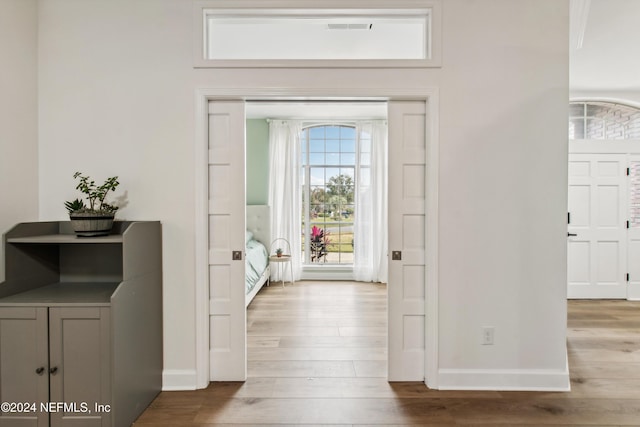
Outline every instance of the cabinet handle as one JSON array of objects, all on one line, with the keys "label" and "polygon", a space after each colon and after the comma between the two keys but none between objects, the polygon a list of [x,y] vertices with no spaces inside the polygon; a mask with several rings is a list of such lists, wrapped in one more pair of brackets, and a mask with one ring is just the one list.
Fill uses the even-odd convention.
[{"label": "cabinet handle", "polygon": [[41,375],[44,373],[45,369],[44,367],[40,367],[35,370],[36,374]]},{"label": "cabinet handle", "polygon": [[54,367],[49,370],[51,371],[49,371],[51,375],[55,375],[57,373],[58,369],[58,367]]}]

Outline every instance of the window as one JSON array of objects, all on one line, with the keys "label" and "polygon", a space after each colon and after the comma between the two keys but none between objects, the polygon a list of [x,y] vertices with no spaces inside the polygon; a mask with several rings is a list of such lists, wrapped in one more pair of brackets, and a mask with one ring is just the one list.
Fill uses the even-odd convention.
[{"label": "window", "polygon": [[196,34],[195,51],[196,67],[389,67],[440,67],[440,0],[391,0],[388,8],[363,8],[361,2],[345,0],[333,8],[322,8],[323,2],[318,2],[321,8],[270,6],[270,2],[249,0],[238,7],[238,2],[220,0],[216,2],[200,1],[195,13]]},{"label": "window", "polygon": [[569,139],[602,139],[609,140],[640,139],[640,109],[627,105],[605,102],[575,102],[570,104],[569,135]]},{"label": "window", "polygon": [[302,215],[302,243],[303,259],[305,264],[330,264],[353,265],[354,224],[355,212],[356,173],[357,161],[356,153],[363,151],[362,156],[366,156],[367,144],[363,142],[361,151],[355,127],[343,125],[323,125],[304,128],[301,137]]}]

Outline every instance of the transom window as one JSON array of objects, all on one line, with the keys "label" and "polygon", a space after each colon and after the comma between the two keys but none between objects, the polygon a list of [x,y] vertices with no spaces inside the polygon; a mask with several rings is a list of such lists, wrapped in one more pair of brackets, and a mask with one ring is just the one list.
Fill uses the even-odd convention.
[{"label": "transom window", "polygon": [[640,109],[628,105],[604,102],[575,102],[570,104],[569,135],[569,139],[604,139],[609,140],[640,139]]},{"label": "transom window", "polygon": [[301,137],[301,165],[302,199],[302,243],[304,264],[332,264],[353,265],[354,220],[355,216],[356,169],[358,160],[356,155],[359,151],[359,143],[355,126],[343,125],[323,125],[304,128]]},{"label": "transom window", "polygon": [[360,0],[341,0],[332,7],[324,7],[324,2],[317,2],[318,6],[300,5],[294,1],[282,2],[271,2],[263,0],[199,0],[194,12],[195,44],[194,66],[199,67],[285,67],[359,68],[394,67],[441,67],[441,0],[389,0],[387,7],[367,7]]}]

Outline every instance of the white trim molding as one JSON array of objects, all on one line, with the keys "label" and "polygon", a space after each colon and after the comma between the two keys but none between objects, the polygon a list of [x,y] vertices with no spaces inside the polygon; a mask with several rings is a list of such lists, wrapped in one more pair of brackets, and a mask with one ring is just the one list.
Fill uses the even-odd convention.
[{"label": "white trim molding", "polygon": [[507,391],[541,391],[564,392],[570,391],[570,382],[568,366],[563,370],[521,369],[440,369],[439,374],[439,390],[484,390]]},{"label": "white trim molding", "polygon": [[198,388],[196,379],[197,375],[195,370],[163,370],[163,382],[162,391],[169,391],[194,390]]},{"label": "white trim molding", "polygon": [[[425,178],[427,191],[426,240],[428,253],[426,261],[428,274],[425,280],[425,294],[427,298],[425,338],[425,382],[429,388],[438,388],[438,341],[438,250],[438,168],[439,136],[438,123],[439,89],[434,87],[412,88],[328,88],[308,87],[242,88],[224,87],[198,89],[195,95],[196,111],[195,166],[195,251],[196,285],[194,302],[196,327],[196,365],[195,380],[196,388],[206,388],[209,383],[209,305],[208,264],[208,177],[207,173],[208,145],[208,102],[218,100],[240,100],[247,101],[258,100],[279,101],[288,100],[307,101],[322,100],[341,101],[372,100],[376,101],[418,100],[425,101],[427,105],[427,166],[428,172]],[[166,387],[173,387],[180,382],[177,378],[170,381],[167,377]]]},{"label": "white trim molding", "polygon": [[425,229],[426,257],[425,261],[426,267],[425,306],[425,346],[425,384],[430,388],[439,389],[438,369],[439,365],[438,355],[439,331],[438,315],[439,311],[439,290],[438,286],[439,280],[439,227],[439,125],[439,92],[436,88],[426,101],[426,122],[427,128],[425,134],[427,138],[426,187],[426,225]]}]

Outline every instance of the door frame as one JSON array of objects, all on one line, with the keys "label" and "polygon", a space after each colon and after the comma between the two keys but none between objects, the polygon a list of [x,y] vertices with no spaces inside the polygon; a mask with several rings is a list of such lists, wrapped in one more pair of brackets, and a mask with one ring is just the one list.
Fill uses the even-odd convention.
[{"label": "door frame", "polygon": [[438,229],[439,127],[439,91],[436,87],[404,89],[372,88],[332,88],[292,87],[264,88],[197,88],[195,98],[196,106],[195,159],[195,296],[194,302],[195,314],[196,363],[195,370],[196,388],[206,388],[209,383],[209,292],[208,269],[208,168],[208,105],[210,101],[235,100],[245,102],[259,100],[281,101],[292,100],[329,100],[352,101],[363,100],[388,101],[407,100],[426,102],[427,172],[425,176],[426,200],[426,221],[425,234],[426,248],[425,319],[425,384],[432,389],[438,389],[438,277],[438,252],[439,248]]}]

